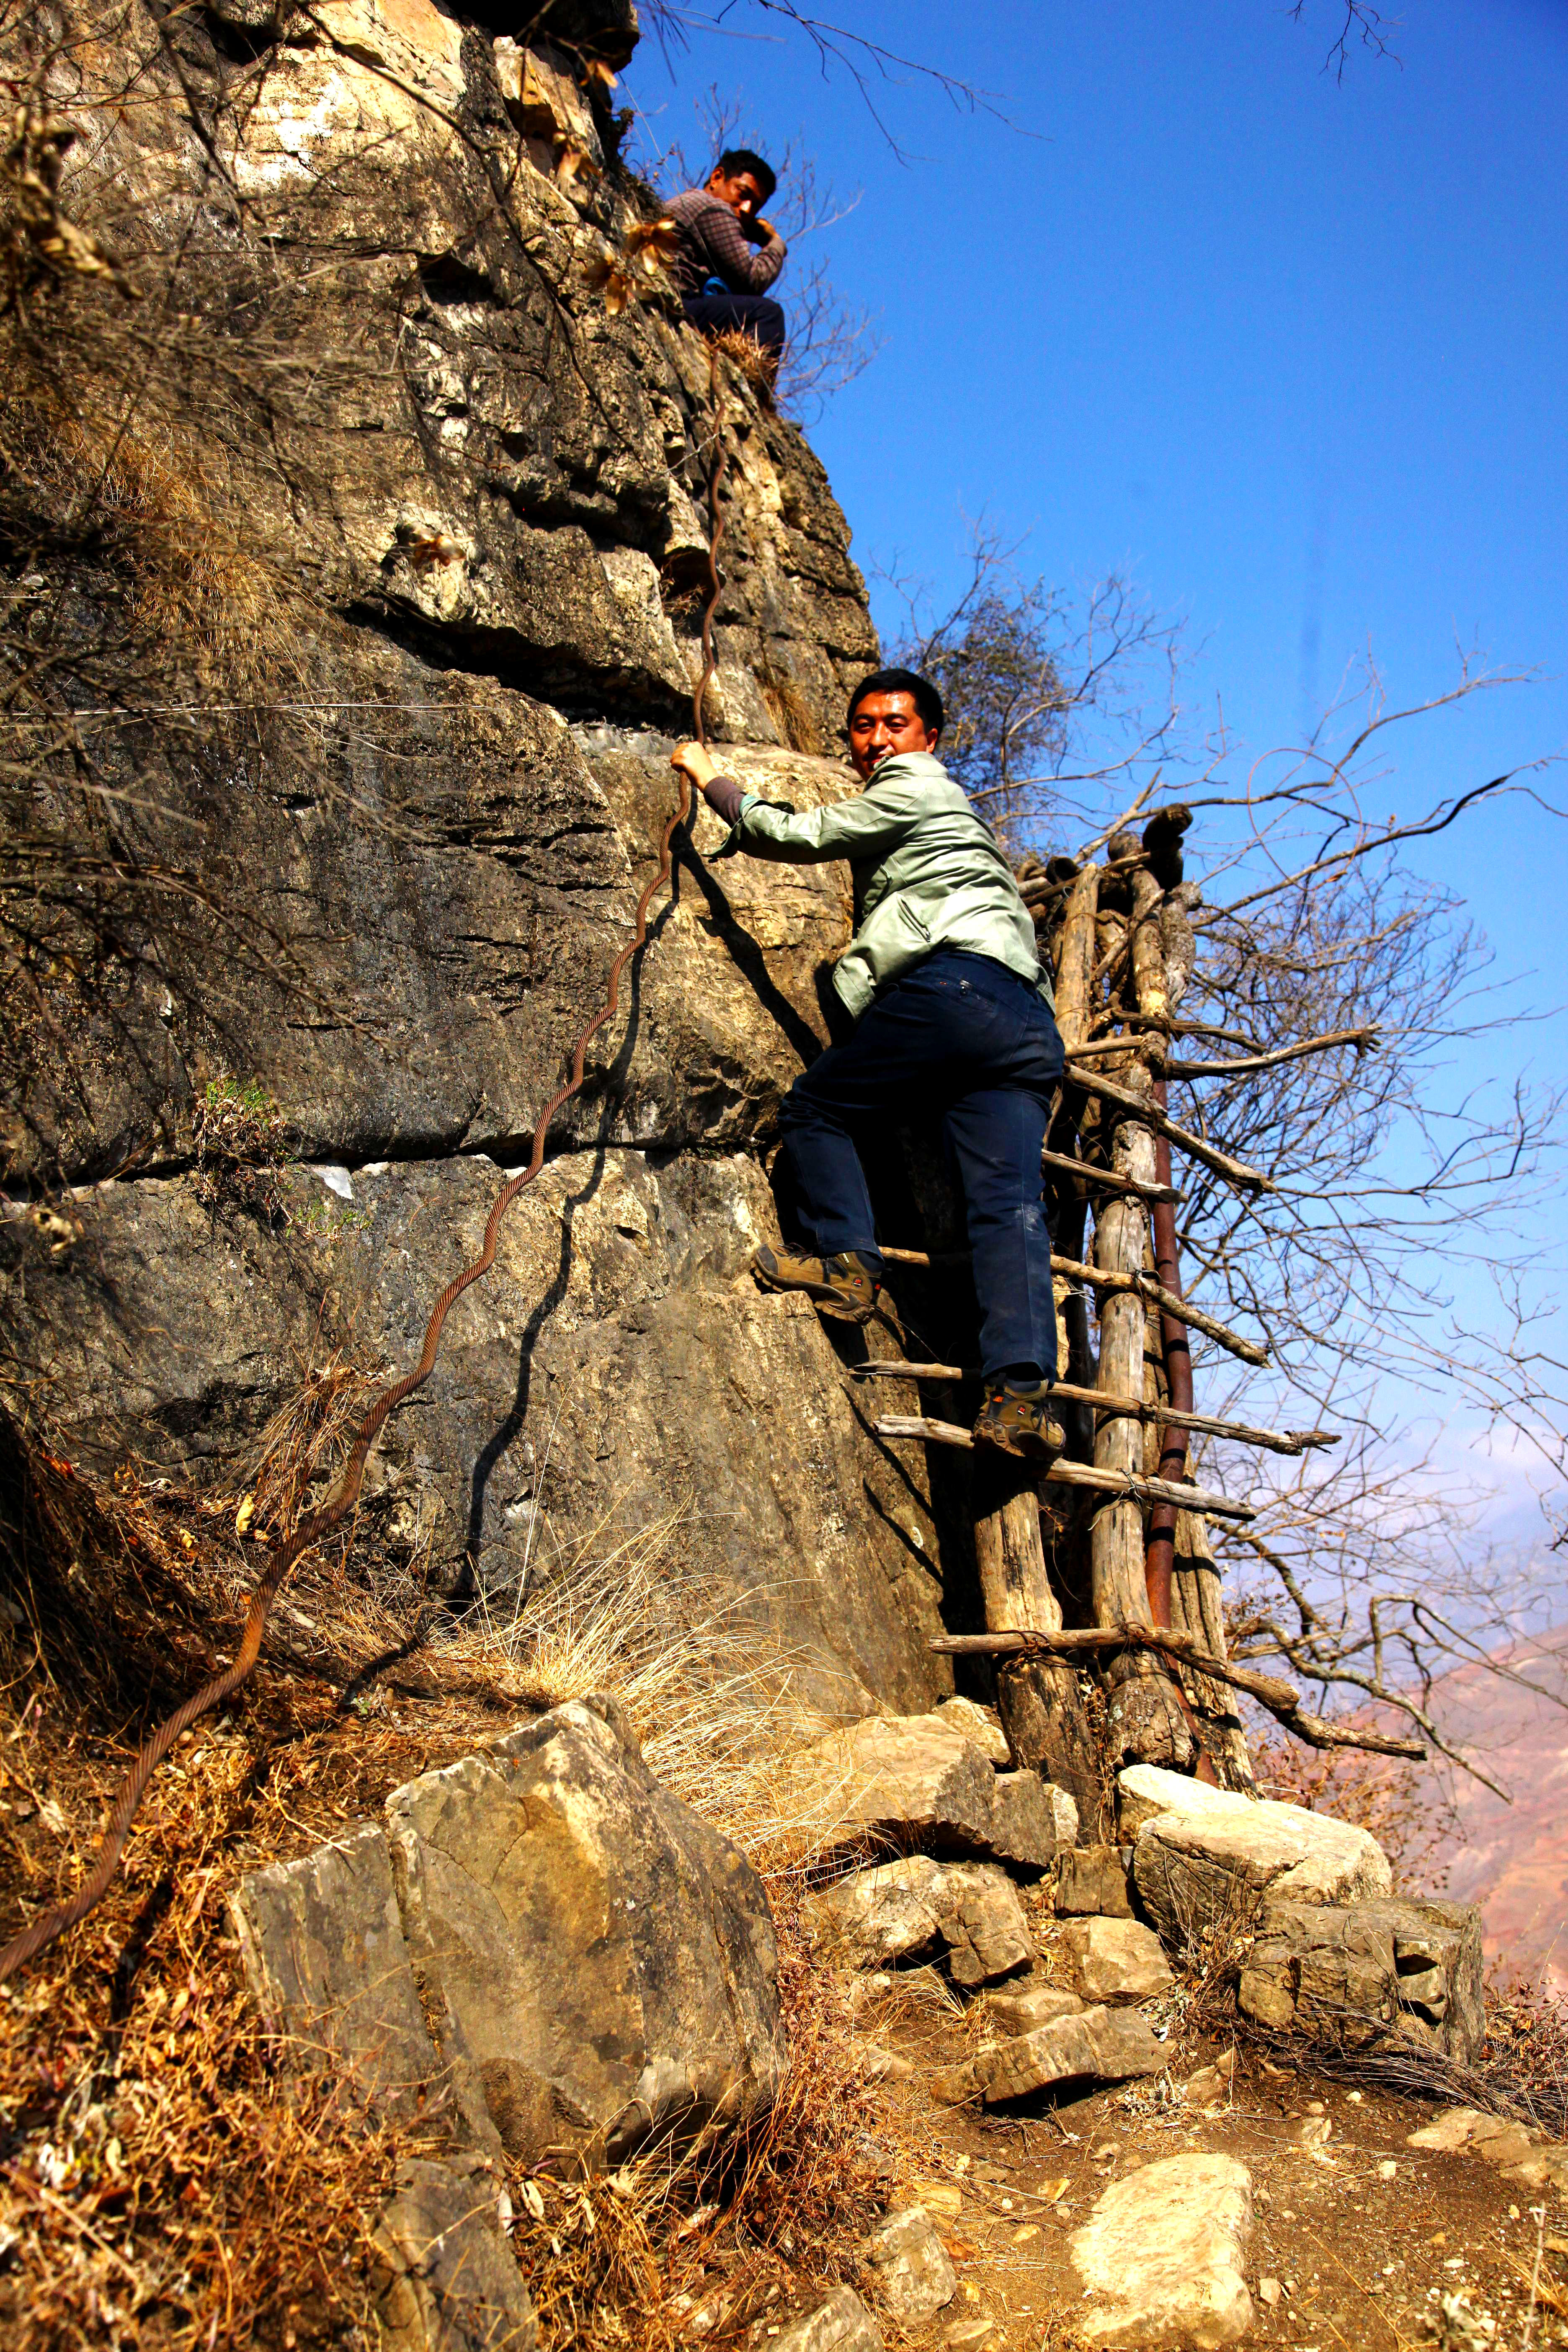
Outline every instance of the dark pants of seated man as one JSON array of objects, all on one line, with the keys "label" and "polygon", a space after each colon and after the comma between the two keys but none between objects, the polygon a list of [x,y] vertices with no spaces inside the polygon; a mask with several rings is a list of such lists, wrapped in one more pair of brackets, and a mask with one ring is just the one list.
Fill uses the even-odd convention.
[{"label": "dark pants of seated man", "polygon": [[781,306],[768,296],[727,293],[688,296],[683,302],[684,318],[707,334],[738,331],[751,335],[763,350],[777,355],[783,352],[786,336],[785,316]]},{"label": "dark pants of seated man", "polygon": [[1041,1202],[1041,1153],[1053,1092],[1063,1073],[1062,1042],[1046,1002],[1028,982],[992,958],[940,949],[881,992],[847,1042],[827,1049],[795,1082],[784,1106],[781,1127],[802,1221],[815,1250],[824,1257],[853,1250],[879,1268],[871,1205],[850,1129],[873,1118],[881,1122],[940,1109],[963,1191],[975,1287],[982,1313],[982,1370],[1054,1378],[1057,1358],[1049,1236]]}]

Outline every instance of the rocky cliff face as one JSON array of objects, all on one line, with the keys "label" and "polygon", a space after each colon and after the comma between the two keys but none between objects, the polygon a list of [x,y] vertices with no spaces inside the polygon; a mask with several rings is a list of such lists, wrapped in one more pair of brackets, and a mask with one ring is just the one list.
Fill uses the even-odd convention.
[{"label": "rocky cliff face", "polygon": [[[70,284],[38,312],[66,356],[52,382],[42,329],[5,470],[3,537],[22,643],[49,649],[71,746],[23,762],[10,811],[20,831],[87,839],[96,861],[19,951],[30,993],[5,1051],[5,1325],[31,1402],[100,1465],[131,1454],[171,1475],[227,1475],[310,1365],[336,1348],[369,1372],[409,1363],[435,1294],[467,1258],[626,935],[673,799],[668,743],[689,726],[718,460],[721,579],[707,718],[745,781],[804,806],[849,788],[834,751],[846,685],[877,653],[847,528],[802,435],[680,321],[670,297],[625,257],[647,195],[616,165],[602,65],[629,54],[630,10],[556,5],[532,49],[420,0],[337,0],[279,14],[265,0],[226,0],[180,19],[80,21],[26,59],[65,126],[60,204],[121,266],[138,299]],[[939,1694],[940,1532],[920,1473],[877,1444],[814,1317],[754,1291],[745,1260],[774,1225],[765,1146],[781,1092],[827,1036],[826,976],[851,925],[843,871],[710,863],[721,828],[702,815],[537,1184],[504,1225],[496,1274],[458,1307],[431,1383],[388,1427],[367,1486],[367,1533],[492,1592],[512,1591],[542,1528],[567,1552],[594,1528],[683,1518],[690,1556],[757,1607],[826,1702],[916,1706]],[[269,1097],[286,1128],[289,1166],[261,1187],[226,1181],[219,1115]],[[89,541],[76,525],[89,478],[110,511]]]}]

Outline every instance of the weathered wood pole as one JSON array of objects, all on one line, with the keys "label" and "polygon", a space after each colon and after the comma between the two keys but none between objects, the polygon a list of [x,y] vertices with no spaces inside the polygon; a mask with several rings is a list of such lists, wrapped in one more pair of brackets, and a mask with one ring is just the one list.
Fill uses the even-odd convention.
[{"label": "weathered wood pole", "polygon": [[[1176,1688],[1146,1652],[1114,1657],[1107,1669],[1114,1758],[1185,1769],[1194,1759],[1196,1744]],[[1134,1501],[1111,1501],[1096,1512],[1091,1529],[1091,1573],[1094,1616],[1100,1626],[1160,1622],[1151,1603],[1142,1512]],[[1145,1307],[1137,1294],[1117,1292],[1101,1301],[1099,1386],[1106,1393],[1142,1397],[1145,1384]],[[1138,1009],[1162,1022],[1168,1010],[1159,924],[1160,887],[1145,867],[1131,877],[1130,959]],[[1102,1203],[1097,1222],[1094,1261],[1103,1271],[1142,1272],[1149,1238],[1148,1210],[1136,1195],[1123,1193]],[[1116,1171],[1150,1184],[1159,1181],[1153,1133],[1131,1112],[1121,1112],[1111,1128],[1110,1162]],[[1142,1426],[1129,1417],[1103,1416],[1095,1439],[1095,1467],[1127,1472],[1142,1468]],[[1149,1095],[1152,1084],[1146,1059],[1138,1059],[1122,1082],[1134,1091]]]},{"label": "weathered wood pole", "polygon": [[[987,1449],[975,1450],[973,1505],[976,1562],[987,1631],[1060,1630],[1063,1617],[1047,1570],[1041,1534],[1037,1479],[1029,1465]],[[998,1708],[1016,1762],[1040,1772],[1072,1795],[1087,1834],[1095,1834],[1101,1785],[1097,1746],[1074,1669],[1066,1664],[1029,1659],[999,1664],[996,1678]],[[1100,869],[1090,864],[1077,878],[1069,895],[1060,943],[1057,981],[1058,1023],[1074,1045],[1081,1039],[1086,1025],[1094,963],[1095,921]]]},{"label": "weathered wood pole", "polygon": [[[1062,1612],[1050,1583],[1043,1549],[1037,1484],[1029,1465],[992,1449],[976,1447],[974,1458],[975,1552],[987,1631],[1062,1630]],[[1002,1662],[995,1674],[998,1709],[1016,1763],[1039,1772],[1073,1796],[1086,1835],[1094,1836],[1101,1787],[1097,1747],[1074,1666],[1037,1659]]]}]

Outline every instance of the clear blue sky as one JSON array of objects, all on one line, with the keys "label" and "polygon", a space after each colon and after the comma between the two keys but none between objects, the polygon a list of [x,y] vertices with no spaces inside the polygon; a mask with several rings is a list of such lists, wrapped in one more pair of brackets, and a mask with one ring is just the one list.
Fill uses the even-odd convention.
[{"label": "clear blue sky", "polygon": [[[1199,656],[1188,683],[1256,747],[1298,739],[1305,708],[1330,697],[1345,664],[1370,646],[1396,698],[1417,700],[1452,682],[1456,638],[1546,678],[1406,738],[1388,805],[1404,809],[1537,753],[1568,748],[1563,541],[1568,506],[1568,244],[1563,139],[1568,113],[1568,6],[1559,0],[1426,0],[1394,33],[1398,63],[1352,47],[1342,80],[1320,69],[1342,13],[1336,0],[1309,0],[1300,25],[1277,0],[994,0],[984,9],[858,0],[825,15],[993,91],[1026,136],[953,107],[916,75],[868,79],[906,158],[890,151],[845,69],[821,71],[810,43],[748,0],[737,0],[721,30],[696,10],[668,68],[649,38],[627,79],[655,132],[692,138],[692,100],[711,84],[745,101],[747,131],[805,137],[826,174],[863,201],[825,240],[846,293],[879,313],[884,351],[811,428],[868,572],[897,568],[956,586],[970,514],[1031,534],[1022,562],[1063,584],[1125,567],[1159,611],[1184,616]],[[1554,999],[1568,833],[1517,809],[1426,854],[1435,875],[1461,882],[1512,967],[1536,969]],[[1543,788],[1568,800],[1568,769]]]},{"label": "clear blue sky", "polygon": [[[1397,702],[1419,701],[1454,682],[1457,641],[1541,678],[1403,734],[1375,810],[1408,814],[1528,759],[1568,749],[1563,524],[1568,520],[1568,242],[1563,162],[1568,107],[1568,4],[1552,0],[1425,0],[1392,35],[1397,61],[1352,47],[1342,79],[1321,69],[1343,13],[1334,0],[1309,0],[1300,25],[1277,0],[993,0],[984,7],[850,0],[825,16],[992,91],[1022,131],[958,110],[919,76],[868,73],[872,96],[906,152],[895,155],[841,66],[823,73],[810,44],[751,0],[736,0],[721,27],[694,10],[667,65],[650,38],[626,78],[652,139],[693,142],[694,103],[710,85],[744,104],[743,131],[779,150],[798,135],[858,208],[824,239],[845,294],[880,314],[883,352],[809,429],[848,518],[885,630],[899,619],[879,570],[924,575],[940,594],[962,583],[968,515],[1030,534],[1020,562],[1066,586],[1122,568],[1198,649],[1186,688],[1256,749],[1300,740],[1305,712],[1331,696],[1344,666],[1370,647]],[[1568,828],[1516,801],[1412,853],[1416,868],[1457,892],[1537,1008],[1568,1003]],[[1568,1016],[1475,1048],[1459,1076],[1506,1086],[1519,1068],[1568,1076]],[[1568,805],[1568,765],[1538,780],[1549,799]]]}]

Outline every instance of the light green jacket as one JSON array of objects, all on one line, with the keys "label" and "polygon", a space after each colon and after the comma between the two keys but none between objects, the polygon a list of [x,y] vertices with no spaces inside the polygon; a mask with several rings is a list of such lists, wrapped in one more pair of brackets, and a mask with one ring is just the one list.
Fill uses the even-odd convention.
[{"label": "light green jacket", "polygon": [[963,792],[930,753],[888,756],[859,795],[805,814],[743,793],[740,816],[719,855],[741,852],[773,860],[805,863],[846,858],[851,865],[859,919],[856,934],[834,971],[836,991],[857,1021],[880,990],[937,948],[958,949],[990,957],[1035,984],[1048,1005],[1053,1003],[1050,982],[1037,956],[1034,927],[1006,858]]}]

